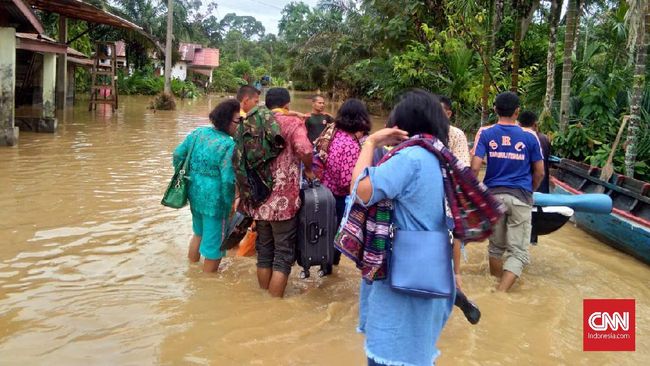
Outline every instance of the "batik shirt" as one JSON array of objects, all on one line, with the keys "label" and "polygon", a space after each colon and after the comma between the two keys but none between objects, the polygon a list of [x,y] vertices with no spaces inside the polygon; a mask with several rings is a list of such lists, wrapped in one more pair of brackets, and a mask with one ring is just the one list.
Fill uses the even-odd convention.
[{"label": "batik shirt", "polygon": [[299,196],[300,164],[299,155],[307,155],[312,153],[313,148],[307,136],[307,132],[303,121],[299,117],[287,116],[281,113],[275,112],[275,118],[280,126],[280,132],[285,141],[285,147],[271,165],[271,169],[274,183],[271,195],[261,206],[248,211],[255,220],[272,221],[286,221],[296,216],[301,204]]},{"label": "batik shirt", "polygon": [[331,190],[334,195],[339,196],[344,196],[349,195],[352,172],[360,153],[361,147],[359,142],[355,136],[347,132],[341,130],[337,130],[328,149],[328,157],[323,174],[322,181],[325,186]]}]

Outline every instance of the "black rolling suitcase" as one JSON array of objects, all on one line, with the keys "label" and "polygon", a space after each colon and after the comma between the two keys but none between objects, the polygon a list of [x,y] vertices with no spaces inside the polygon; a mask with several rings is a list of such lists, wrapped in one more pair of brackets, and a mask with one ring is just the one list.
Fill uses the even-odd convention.
[{"label": "black rolling suitcase", "polygon": [[298,215],[298,223],[296,256],[298,264],[303,268],[300,275],[302,279],[310,276],[309,270],[311,266],[320,265],[318,275],[322,277],[331,270],[334,253],[333,243],[337,228],[337,221],[335,205],[335,198],[328,188],[322,185],[317,180],[301,188],[301,195],[302,205]]}]

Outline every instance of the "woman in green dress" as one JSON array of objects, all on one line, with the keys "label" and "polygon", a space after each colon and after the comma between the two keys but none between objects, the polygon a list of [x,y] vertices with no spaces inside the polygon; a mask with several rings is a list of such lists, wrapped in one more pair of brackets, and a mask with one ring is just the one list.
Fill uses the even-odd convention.
[{"label": "woman in green dress", "polygon": [[194,144],[189,163],[189,201],[192,215],[193,233],[189,246],[188,259],[192,262],[198,262],[201,256],[205,257],[203,271],[208,273],[217,271],[221,260],[226,253],[220,249],[224,238],[235,195],[235,176],[232,161],[235,144],[232,137],[241,121],[240,113],[240,105],[237,100],[231,99],[219,104],[209,115],[212,126],[199,127],[190,134],[186,138],[175,150],[173,156],[173,163],[176,168],[183,162],[190,148]]}]

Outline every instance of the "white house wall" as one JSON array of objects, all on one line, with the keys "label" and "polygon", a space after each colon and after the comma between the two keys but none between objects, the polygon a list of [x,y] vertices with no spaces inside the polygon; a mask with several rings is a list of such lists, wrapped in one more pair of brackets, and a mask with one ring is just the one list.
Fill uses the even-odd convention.
[{"label": "white house wall", "polygon": [[187,77],[187,64],[184,62],[177,62],[172,69],[171,74],[171,78],[174,79],[178,79],[182,81],[185,81]]}]

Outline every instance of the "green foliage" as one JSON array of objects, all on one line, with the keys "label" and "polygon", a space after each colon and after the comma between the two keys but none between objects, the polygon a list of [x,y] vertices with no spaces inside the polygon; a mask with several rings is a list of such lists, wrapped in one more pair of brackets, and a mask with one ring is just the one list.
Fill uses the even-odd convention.
[{"label": "green foliage", "polygon": [[182,81],[178,79],[173,79],[171,82],[172,93],[176,96],[182,99],[194,99],[198,97],[202,94],[197,86],[193,82],[187,81]]},{"label": "green foliage", "polygon": [[211,87],[210,86],[211,91],[222,92],[228,92],[232,93],[236,92],[239,87],[247,84],[247,81],[235,75],[231,71],[224,67],[220,67],[213,71],[213,79]]},{"label": "green foliage", "polygon": [[[152,70],[135,71],[131,76],[125,75],[123,70],[119,70],[117,84],[119,93],[129,95],[133,94],[144,95],[156,95],[162,93],[164,86],[164,78],[160,76],[153,76]],[[177,79],[173,79],[171,84],[173,93],[176,97],[193,99],[201,95],[199,88],[193,83],[189,81],[181,81]]]}]

